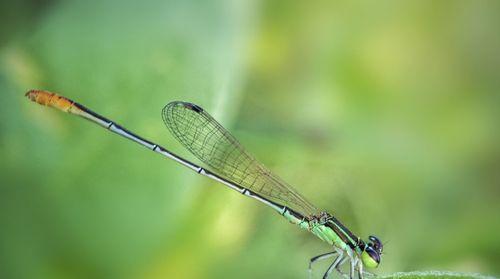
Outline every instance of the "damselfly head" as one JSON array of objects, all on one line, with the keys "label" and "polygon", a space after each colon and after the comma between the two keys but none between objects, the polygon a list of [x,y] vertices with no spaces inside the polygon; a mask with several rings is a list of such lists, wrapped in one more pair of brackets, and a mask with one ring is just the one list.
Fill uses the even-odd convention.
[{"label": "damselfly head", "polygon": [[368,240],[369,240],[365,246],[364,250],[361,255],[361,259],[362,259],[364,265],[370,268],[374,268],[378,266],[381,260],[381,257],[383,249],[383,245],[381,241],[375,236],[369,236]]}]

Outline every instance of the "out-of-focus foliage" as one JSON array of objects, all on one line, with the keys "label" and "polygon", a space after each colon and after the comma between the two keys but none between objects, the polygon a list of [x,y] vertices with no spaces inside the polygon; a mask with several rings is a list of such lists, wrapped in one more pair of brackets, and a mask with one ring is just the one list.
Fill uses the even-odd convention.
[{"label": "out-of-focus foliage", "polygon": [[[317,205],[334,214],[363,239],[373,233],[386,242],[379,275],[401,271],[435,269],[498,275],[500,271],[500,171],[499,98],[500,84],[500,6],[498,1],[148,1],[2,1],[0,15],[0,278],[306,278],[308,258],[331,249],[323,242],[293,226],[261,204],[241,196],[149,151],[78,118],[32,104],[22,94],[33,87],[59,92],[186,157],[193,159],[168,133],[159,117],[162,106],[172,100],[188,100],[203,106],[232,131],[252,153]],[[317,264],[314,276],[319,276],[329,263]]]}]

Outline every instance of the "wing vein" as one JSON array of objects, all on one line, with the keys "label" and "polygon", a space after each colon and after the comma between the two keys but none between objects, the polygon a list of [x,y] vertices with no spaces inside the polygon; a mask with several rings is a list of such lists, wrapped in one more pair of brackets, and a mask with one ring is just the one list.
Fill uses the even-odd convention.
[{"label": "wing vein", "polygon": [[211,170],[225,179],[249,189],[270,200],[284,205],[306,216],[316,215],[320,212],[294,189],[280,178],[274,174],[245,150],[236,138],[206,112],[194,104],[183,102],[171,102],[165,106],[162,112],[164,123],[175,138],[194,155],[204,163],[209,166]]}]

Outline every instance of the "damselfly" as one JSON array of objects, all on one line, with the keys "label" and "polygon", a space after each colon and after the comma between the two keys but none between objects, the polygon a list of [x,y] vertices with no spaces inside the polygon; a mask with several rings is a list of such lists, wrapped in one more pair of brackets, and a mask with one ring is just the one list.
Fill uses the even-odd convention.
[{"label": "damselfly", "polygon": [[[304,198],[293,188],[269,170],[244,149],[240,143],[232,135],[204,110],[195,104],[177,101],[167,104],[162,111],[162,116],[165,124],[175,138],[211,169],[203,168],[171,152],[159,145],[143,138],[135,134],[112,121],[65,97],[49,92],[41,90],[31,90],[25,94],[31,100],[40,104],[55,108],[87,119],[113,132],[142,145],[151,150],[175,161],[193,170],[199,174],[209,177],[246,196],[253,198],[275,210],[287,220],[301,228],[309,231],[333,247],[334,251],[314,257],[309,261],[309,273],[311,277],[312,263],[335,256],[335,260],[330,264],[323,277],[327,278],[335,268],[341,274],[352,278],[357,273],[359,278],[363,278],[365,272],[364,267],[374,268],[379,265],[383,248],[381,241],[376,236],[369,236],[368,241],[364,241],[349,230],[337,219],[327,212],[320,211]],[[340,268],[345,262],[349,262],[349,274],[344,274]]]}]

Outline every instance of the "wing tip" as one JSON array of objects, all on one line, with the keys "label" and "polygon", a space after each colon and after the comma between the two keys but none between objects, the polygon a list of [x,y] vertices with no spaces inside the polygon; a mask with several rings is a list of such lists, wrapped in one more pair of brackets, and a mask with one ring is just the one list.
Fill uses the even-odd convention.
[{"label": "wing tip", "polygon": [[161,114],[165,124],[171,129],[174,122],[175,123],[176,122],[176,118],[178,118],[178,116],[179,112],[186,109],[194,112],[198,114],[200,114],[205,110],[199,106],[195,104],[187,102],[181,101],[173,101],[164,106],[164,107]]}]

